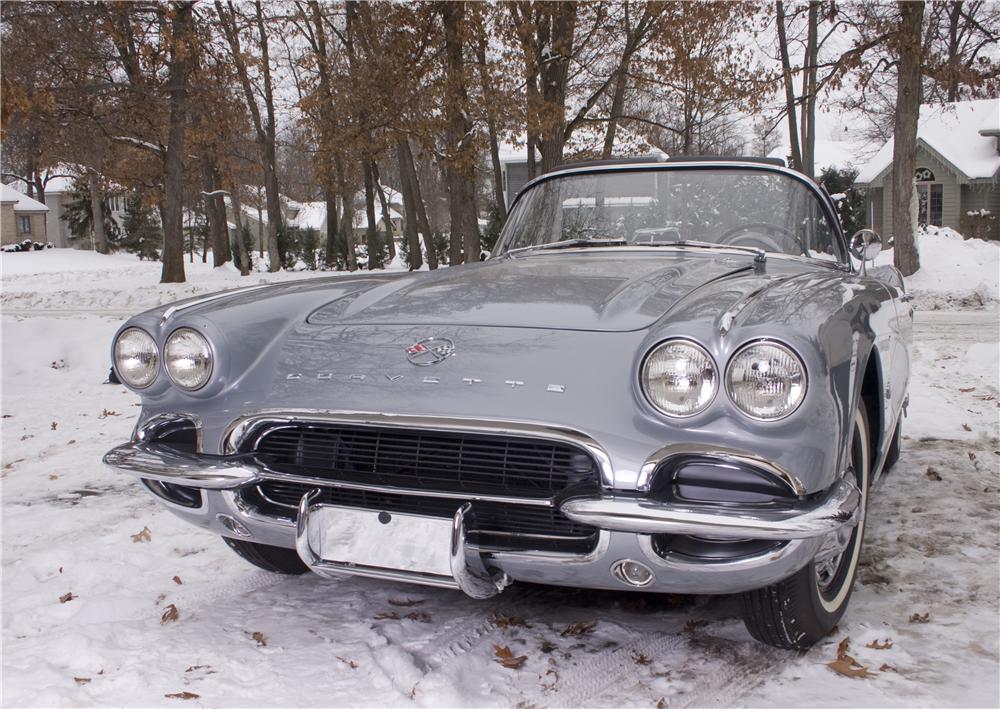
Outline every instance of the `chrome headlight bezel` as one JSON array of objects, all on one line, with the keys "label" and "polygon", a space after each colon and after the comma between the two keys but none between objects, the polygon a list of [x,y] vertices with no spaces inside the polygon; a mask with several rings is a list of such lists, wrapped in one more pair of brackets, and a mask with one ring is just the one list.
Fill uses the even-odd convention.
[{"label": "chrome headlight bezel", "polygon": [[[738,348],[729,359],[725,370],[724,381],[727,396],[735,409],[742,415],[755,421],[769,423],[783,420],[794,414],[802,405],[805,400],[809,385],[808,371],[803,359],[796,350],[786,343],[768,338],[762,338],[747,342]],[[733,386],[733,371],[741,356],[758,347],[770,347],[778,350],[787,356],[798,366],[801,380],[798,391],[798,397],[794,404],[778,415],[772,416],[763,416],[743,408],[738,402]]]},{"label": "chrome headlight bezel", "polygon": [[[708,409],[716,399],[720,386],[720,369],[708,349],[692,339],[681,337],[675,337],[661,341],[654,346],[645,354],[639,371],[640,389],[647,402],[659,413],[672,419],[687,419],[699,415]],[[686,412],[671,411],[660,405],[650,391],[650,366],[656,355],[664,349],[673,346],[682,346],[690,348],[698,355],[702,357],[713,375],[709,384],[710,391],[708,396],[701,401],[696,409]]]},{"label": "chrome headlight bezel", "polygon": [[[145,390],[154,384],[158,379],[161,357],[161,353],[154,337],[148,331],[136,326],[131,326],[122,330],[116,337],[113,344],[112,355],[114,369],[120,381],[127,386],[135,390]],[[124,371],[120,363],[122,359],[119,348],[124,338],[129,335],[138,335],[148,340],[152,350],[152,359],[150,363],[150,375],[148,381],[142,380],[138,383],[131,381]]]},{"label": "chrome headlight bezel", "polygon": [[[215,368],[215,353],[211,341],[199,331],[191,327],[182,326],[171,332],[164,342],[163,353],[163,364],[168,376],[173,384],[180,389],[187,392],[193,392],[202,389],[211,381]],[[176,343],[180,337],[192,337],[201,345],[204,355],[203,360],[207,362],[207,367],[202,378],[194,384],[186,384],[180,380],[180,374],[174,371],[172,365],[175,360],[171,360],[171,345]]]}]

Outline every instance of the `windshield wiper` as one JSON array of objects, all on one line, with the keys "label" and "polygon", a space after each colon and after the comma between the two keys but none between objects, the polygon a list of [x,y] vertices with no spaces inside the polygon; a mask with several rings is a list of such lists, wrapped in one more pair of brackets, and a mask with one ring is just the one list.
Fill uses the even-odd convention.
[{"label": "windshield wiper", "polygon": [[508,250],[507,255],[534,250],[542,250],[605,246],[621,246],[629,244],[625,239],[615,238],[600,239],[574,238],[544,244],[534,245]]},{"label": "windshield wiper", "polygon": [[642,246],[658,246],[699,248],[721,250],[727,250],[753,254],[755,263],[764,263],[766,260],[766,252],[762,249],[755,247],[714,243],[695,240],[681,240],[674,242],[662,242],[647,244],[642,244]]}]

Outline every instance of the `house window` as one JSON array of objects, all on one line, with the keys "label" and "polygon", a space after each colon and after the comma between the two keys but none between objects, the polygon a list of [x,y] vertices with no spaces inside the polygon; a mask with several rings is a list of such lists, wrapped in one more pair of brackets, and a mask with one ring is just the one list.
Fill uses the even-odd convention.
[{"label": "house window", "polygon": [[18,216],[19,226],[19,230],[20,234],[31,234],[31,225],[30,216]]},{"label": "house window", "polygon": [[943,185],[939,183],[928,183],[924,182],[916,185],[918,201],[918,223],[923,226],[931,225],[942,226],[943,201]]}]

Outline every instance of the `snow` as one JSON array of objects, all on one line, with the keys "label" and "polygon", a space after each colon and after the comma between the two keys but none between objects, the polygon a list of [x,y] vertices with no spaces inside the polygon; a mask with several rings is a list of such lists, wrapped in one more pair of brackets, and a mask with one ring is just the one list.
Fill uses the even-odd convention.
[{"label": "snow", "polygon": [[[940,104],[926,104],[921,106],[917,138],[942,156],[970,179],[991,179],[1000,169],[1000,157],[996,145],[996,138],[980,134],[988,122],[996,122],[998,99],[986,99],[974,101]],[[892,163],[893,143],[891,138],[860,170],[856,179],[856,183],[867,184],[875,180]]]},{"label": "snow", "polygon": [[[829,638],[805,654],[773,650],[751,641],[740,622],[737,598],[696,598],[517,586],[488,601],[475,601],[456,592],[363,579],[275,576],[248,566],[214,536],[177,519],[147,496],[132,479],[104,468],[99,456],[131,434],[139,399],[123,387],[105,384],[110,339],[123,318],[107,309],[135,310],[187,294],[303,274],[258,274],[242,279],[232,271],[188,264],[189,285],[155,285],[160,264],[78,251],[57,250],[3,256],[2,369],[2,677],[4,706],[497,706],[672,706],[999,706],[997,569],[1000,556],[998,453],[998,317],[997,308],[916,313],[912,392],[900,462],[874,491],[858,581],[848,614]],[[826,666],[846,637],[850,653],[878,676],[868,679],[842,678]],[[518,671],[494,662],[497,646],[528,658]],[[564,635],[571,623],[596,622],[591,633]],[[167,606],[177,607],[177,621],[160,622]],[[874,640],[893,642],[888,650],[865,647]],[[186,701],[165,696],[181,692],[198,696]]]},{"label": "snow", "polygon": [[7,203],[13,203],[13,208],[15,212],[48,212],[49,208],[43,204],[32,198],[5,184],[0,184],[0,202]]},{"label": "snow", "polygon": [[322,201],[307,202],[295,203],[298,211],[294,219],[289,219],[288,226],[303,229],[314,229],[320,231],[324,230],[326,225],[326,204]]},{"label": "snow", "polygon": [[[929,226],[921,228],[916,240],[920,261],[920,269],[912,276],[905,279],[907,288],[913,292],[918,306],[927,309],[944,309],[965,305],[986,305],[1000,300],[1000,242],[974,239],[965,240],[960,234],[949,228]],[[893,264],[894,249],[886,249],[875,260],[876,265]]]}]

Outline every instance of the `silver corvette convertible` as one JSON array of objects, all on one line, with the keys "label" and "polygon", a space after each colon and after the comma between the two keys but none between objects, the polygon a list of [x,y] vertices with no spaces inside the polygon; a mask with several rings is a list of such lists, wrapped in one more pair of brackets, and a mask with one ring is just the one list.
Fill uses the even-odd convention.
[{"label": "silver corvette convertible", "polygon": [[171,512],[220,536],[250,563],[277,572],[352,575],[456,589],[476,598],[492,597],[514,581],[581,587],[693,594],[740,594],[750,634],[775,646],[806,648],[828,633],[845,611],[856,574],[872,486],[899,456],[901,415],[907,404],[912,311],[898,271],[867,266],[880,247],[870,231],[845,239],[831,198],[810,178],[764,161],[692,161],[573,165],[541,176],[519,193],[492,256],[481,263],[423,273],[345,276],[241,289],[180,302],[135,316],[119,330],[112,347],[115,374],[143,400],[133,439],[106,454],[106,463],[133,476]]}]

